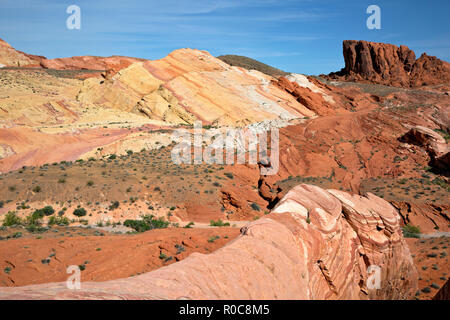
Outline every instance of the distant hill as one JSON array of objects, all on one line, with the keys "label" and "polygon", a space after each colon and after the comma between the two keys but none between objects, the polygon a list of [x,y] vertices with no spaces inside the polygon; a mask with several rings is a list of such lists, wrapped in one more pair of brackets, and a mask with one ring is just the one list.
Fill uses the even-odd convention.
[{"label": "distant hill", "polygon": [[271,76],[276,77],[287,75],[288,73],[258,61],[244,56],[234,55],[223,55],[216,57],[219,59],[232,66],[238,66],[247,69],[254,69]]}]

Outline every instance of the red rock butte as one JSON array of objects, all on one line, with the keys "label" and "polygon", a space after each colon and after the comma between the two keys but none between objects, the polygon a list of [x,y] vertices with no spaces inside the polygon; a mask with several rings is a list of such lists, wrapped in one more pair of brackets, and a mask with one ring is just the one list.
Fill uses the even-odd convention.
[{"label": "red rock butte", "polygon": [[433,56],[428,56],[425,52],[416,61],[416,56],[414,52],[407,47],[402,45],[400,47],[390,44],[351,40],[345,40],[343,43],[343,53],[345,61],[345,67],[339,72],[330,74],[329,77],[333,79],[339,79],[349,81],[363,81],[401,87],[413,87],[428,86],[442,84],[448,85],[450,81],[450,64]]}]

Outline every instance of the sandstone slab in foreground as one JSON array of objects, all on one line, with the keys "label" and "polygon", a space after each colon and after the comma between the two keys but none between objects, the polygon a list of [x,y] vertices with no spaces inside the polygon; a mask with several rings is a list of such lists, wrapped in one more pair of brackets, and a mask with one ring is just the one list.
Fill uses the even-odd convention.
[{"label": "sandstone slab in foreground", "polygon": [[[334,190],[327,191],[315,186],[302,184],[292,189],[280,202],[270,215],[251,223],[242,229],[239,237],[214,253],[206,255],[195,253],[182,261],[136,277],[103,282],[82,283],[82,290],[68,290],[65,283],[54,283],[13,288],[0,288],[0,299],[405,299],[412,298],[417,289],[417,273],[408,248],[402,236],[397,211],[384,200],[371,194],[365,197]],[[381,267],[379,290],[367,288],[368,268],[371,264]]]}]

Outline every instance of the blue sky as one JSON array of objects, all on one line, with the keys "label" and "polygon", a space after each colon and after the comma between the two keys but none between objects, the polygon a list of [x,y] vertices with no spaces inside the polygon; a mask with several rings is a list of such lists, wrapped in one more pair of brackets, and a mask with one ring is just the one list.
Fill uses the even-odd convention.
[{"label": "blue sky", "polygon": [[[159,60],[174,49],[190,47],[209,51],[212,55],[231,54],[246,55],[287,71],[309,74],[327,73],[338,70],[344,66],[342,54],[342,39],[355,39],[406,45],[415,51],[418,57],[423,51],[450,62],[450,0],[431,0],[427,1],[401,0],[378,1],[374,0],[224,0],[209,1],[205,0],[121,0],[0,0],[0,37],[19,50],[52,58],[81,55],[123,55]],[[74,3],[81,8],[81,30],[67,30],[66,25],[66,8]],[[366,26],[366,7],[376,3],[381,9],[381,30],[369,30]]]}]

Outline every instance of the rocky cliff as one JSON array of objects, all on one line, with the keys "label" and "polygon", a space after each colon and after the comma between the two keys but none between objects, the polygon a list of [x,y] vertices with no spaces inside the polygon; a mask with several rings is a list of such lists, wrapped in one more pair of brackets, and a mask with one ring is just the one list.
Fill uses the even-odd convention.
[{"label": "rocky cliff", "polygon": [[362,81],[387,85],[402,87],[417,87],[427,85],[446,84],[450,84],[450,64],[435,57],[429,56],[424,53],[417,61],[414,51],[403,45],[400,47],[390,44],[351,40],[345,40],[343,43],[343,53],[345,61],[345,67],[339,72],[330,74],[329,77],[333,79],[339,79],[349,81]]},{"label": "rocky cliff", "polygon": [[[67,290],[65,282],[13,288],[0,288],[0,299],[110,299],[114,298],[127,299],[178,299],[183,298],[194,299],[411,299],[417,289],[417,273],[408,248],[402,236],[397,211],[384,200],[371,194],[365,197],[334,190],[326,190],[310,185],[299,185],[290,191],[269,215],[249,224],[241,230],[241,235],[224,247],[211,254],[194,253],[182,261],[136,277],[97,283],[82,283],[82,290]],[[380,280],[378,287],[376,280],[378,274]]]}]

